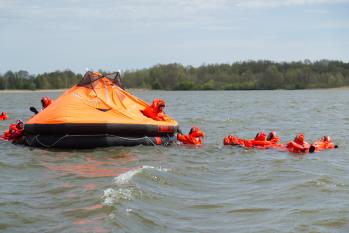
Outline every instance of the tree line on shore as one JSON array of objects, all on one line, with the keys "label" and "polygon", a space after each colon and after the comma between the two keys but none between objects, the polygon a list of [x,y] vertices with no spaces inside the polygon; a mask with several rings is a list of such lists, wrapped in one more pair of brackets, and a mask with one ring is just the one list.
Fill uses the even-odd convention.
[{"label": "tree line on shore", "polygon": [[[169,64],[160,64],[149,68],[125,71],[122,76],[122,80],[126,88],[139,88],[161,90],[258,90],[291,89],[329,88],[349,86],[349,64],[341,61],[334,61],[324,60],[312,62],[306,60],[298,62],[284,62],[280,63],[269,61],[252,61],[238,62],[231,64],[213,64],[201,65],[200,67],[186,66],[177,63]],[[31,90],[42,89],[58,89],[69,88],[80,81],[83,75],[67,70],[33,75],[30,74],[26,71],[17,71],[19,72],[8,71],[4,74],[0,74],[0,90],[13,89],[27,89]],[[106,73],[104,70],[99,72]]]}]

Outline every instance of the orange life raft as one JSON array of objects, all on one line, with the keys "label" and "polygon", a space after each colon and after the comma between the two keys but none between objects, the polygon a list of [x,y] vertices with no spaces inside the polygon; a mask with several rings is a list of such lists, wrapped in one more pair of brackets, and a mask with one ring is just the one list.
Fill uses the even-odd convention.
[{"label": "orange life raft", "polygon": [[142,144],[146,145],[161,144],[167,144],[175,141],[174,135],[177,131],[178,125],[176,121],[170,117],[166,115],[166,120],[162,121],[157,121],[147,117],[141,112],[149,106],[145,101],[144,101],[132,95],[119,86],[119,73],[115,73],[104,76],[97,72],[87,72],[81,82],[67,91],[45,109],[34,116],[25,124],[25,143],[30,146],[52,147],[75,148],[90,148],[104,146],[130,146]]}]

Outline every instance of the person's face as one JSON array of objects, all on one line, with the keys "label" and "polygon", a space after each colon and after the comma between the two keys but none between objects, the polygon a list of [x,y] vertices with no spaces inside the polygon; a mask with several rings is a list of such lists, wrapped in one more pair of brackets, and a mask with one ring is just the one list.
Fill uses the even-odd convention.
[{"label": "person's face", "polygon": [[159,108],[160,111],[163,111],[165,107],[164,105],[160,105]]},{"label": "person's face", "polygon": [[18,123],[17,126],[19,129],[23,129],[24,127],[23,123]]}]

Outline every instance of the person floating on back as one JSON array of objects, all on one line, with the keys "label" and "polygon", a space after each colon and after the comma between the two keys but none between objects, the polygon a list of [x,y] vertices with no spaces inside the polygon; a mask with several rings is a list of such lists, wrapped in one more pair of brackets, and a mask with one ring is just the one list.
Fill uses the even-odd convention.
[{"label": "person floating on back", "polygon": [[12,134],[12,133],[16,126],[16,124],[10,124],[9,129],[4,132],[3,135],[0,136],[1,139],[4,140],[9,140]]},{"label": "person floating on back", "polygon": [[204,133],[197,127],[192,127],[188,135],[183,134],[179,129],[179,131],[177,135],[177,140],[182,143],[185,144],[197,145],[201,145],[202,143],[202,138],[204,138]]},{"label": "person floating on back", "polygon": [[21,120],[17,120],[15,129],[12,133],[10,140],[15,144],[21,142],[23,138],[24,134],[24,124]]},{"label": "person floating on back", "polygon": [[299,133],[295,138],[294,140],[289,142],[286,146],[286,147],[288,150],[288,151],[296,153],[305,153],[309,152],[310,146],[311,145],[304,140],[304,135],[303,133]]},{"label": "person floating on back", "polygon": [[332,141],[331,137],[329,136],[323,136],[320,140],[316,141],[310,146],[309,151],[310,153],[322,151],[322,150],[338,148],[338,145],[335,145]]},{"label": "person floating on back", "polygon": [[157,121],[165,121],[166,119],[164,111],[165,105],[165,101],[161,99],[154,99],[151,105],[146,107],[142,112],[145,116]]},{"label": "person floating on back", "polygon": [[5,112],[1,112],[0,116],[0,120],[7,120],[8,118],[8,114]]},{"label": "person floating on back", "polygon": [[232,135],[229,135],[223,139],[224,146],[225,145],[238,145],[243,146],[244,144],[244,139],[242,139],[236,136]]},{"label": "person floating on back", "polygon": [[24,124],[21,120],[17,120],[15,124],[10,124],[9,129],[5,131],[3,135],[2,134],[1,139],[11,141],[12,143],[16,143],[20,142],[23,137],[24,131]]}]

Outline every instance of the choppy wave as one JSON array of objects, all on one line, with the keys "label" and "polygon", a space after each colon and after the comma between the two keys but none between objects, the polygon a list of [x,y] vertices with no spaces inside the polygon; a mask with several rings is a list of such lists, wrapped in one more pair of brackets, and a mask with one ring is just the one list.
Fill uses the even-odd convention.
[{"label": "choppy wave", "polygon": [[169,169],[160,167],[156,167],[145,165],[135,169],[131,170],[120,175],[114,178],[114,183],[118,185],[123,185],[129,183],[134,176],[138,174],[147,169],[152,169],[160,171],[164,171],[165,172],[169,171]]},{"label": "choppy wave", "polygon": [[139,189],[136,185],[131,182],[133,178],[134,177],[139,174],[146,170],[155,170],[161,172],[167,172],[171,169],[161,167],[157,167],[146,165],[139,167],[135,169],[130,170],[114,178],[114,184],[117,186],[114,188],[109,188],[105,189],[102,197],[104,206],[105,205],[107,205],[111,206],[115,203],[119,202],[121,200],[132,200],[136,194],[137,195],[139,196],[142,194],[142,190]]},{"label": "choppy wave", "polygon": [[102,197],[103,201],[103,204],[106,205],[112,206],[116,201],[121,200],[132,200],[134,191],[130,188],[121,188],[117,189],[109,188],[105,190],[104,189],[104,193]]}]

